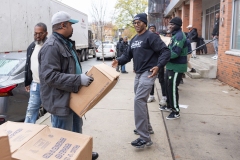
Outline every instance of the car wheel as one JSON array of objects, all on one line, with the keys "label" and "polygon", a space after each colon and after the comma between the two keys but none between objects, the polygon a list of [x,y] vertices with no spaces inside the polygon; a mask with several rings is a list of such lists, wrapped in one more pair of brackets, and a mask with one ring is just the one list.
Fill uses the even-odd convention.
[{"label": "car wheel", "polygon": [[89,55],[89,51],[90,50],[86,49],[85,54],[85,59],[87,62]]},{"label": "car wheel", "polygon": [[85,53],[83,49],[81,52],[81,61],[80,59],[81,62],[85,61]]}]

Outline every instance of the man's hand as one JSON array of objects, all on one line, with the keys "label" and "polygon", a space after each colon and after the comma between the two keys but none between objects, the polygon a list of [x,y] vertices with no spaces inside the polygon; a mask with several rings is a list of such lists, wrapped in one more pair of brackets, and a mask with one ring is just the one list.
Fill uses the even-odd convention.
[{"label": "man's hand", "polygon": [[30,86],[26,86],[25,89],[28,93],[30,90]]},{"label": "man's hand", "polygon": [[81,85],[86,86],[88,86],[93,82],[94,78],[92,77],[90,77],[85,74],[81,74]]},{"label": "man's hand", "polygon": [[118,65],[118,61],[115,59],[113,59],[112,66],[114,68],[116,68]]},{"label": "man's hand", "polygon": [[153,73],[149,76],[147,77],[150,78],[151,78],[158,74],[158,72],[159,68],[156,66],[151,69],[149,70]]}]

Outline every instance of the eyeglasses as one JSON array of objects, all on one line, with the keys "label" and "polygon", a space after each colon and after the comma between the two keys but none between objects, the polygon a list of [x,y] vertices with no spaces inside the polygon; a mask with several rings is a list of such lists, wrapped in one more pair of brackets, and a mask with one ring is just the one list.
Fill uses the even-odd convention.
[{"label": "eyeglasses", "polygon": [[40,32],[42,33],[34,33],[34,37],[35,36],[39,35],[40,37],[46,33],[44,32],[45,33]]},{"label": "eyeglasses", "polygon": [[141,23],[141,21],[136,21],[138,22],[132,22],[133,25],[140,25]]}]

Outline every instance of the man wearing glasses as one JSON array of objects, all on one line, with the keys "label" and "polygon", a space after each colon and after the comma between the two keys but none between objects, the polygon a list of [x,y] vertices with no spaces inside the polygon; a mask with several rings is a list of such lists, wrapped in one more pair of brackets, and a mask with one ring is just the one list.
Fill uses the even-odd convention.
[{"label": "man wearing glasses", "polygon": [[133,24],[137,34],[130,42],[128,49],[123,53],[121,57],[118,58],[112,62],[112,66],[115,68],[119,65],[123,65],[129,62],[133,59],[135,75],[134,90],[135,94],[134,103],[134,109],[136,132],[141,136],[130,144],[137,148],[143,148],[146,146],[151,146],[153,143],[150,136],[149,129],[150,122],[149,121],[149,117],[147,105],[147,100],[157,75],[159,69],[164,67],[170,58],[170,50],[160,38],[157,34],[151,32],[146,29],[147,25],[147,15],[144,13],[140,13],[135,16],[133,20]]},{"label": "man wearing glasses", "polygon": [[27,110],[26,112],[25,123],[35,123],[37,119],[39,111],[41,105],[40,90],[40,84],[38,68],[38,56],[39,52],[42,47],[43,43],[46,41],[48,32],[47,31],[47,26],[43,23],[38,23],[34,28],[34,42],[32,42],[29,46],[27,50],[27,57],[25,69],[25,87],[26,91],[30,93],[30,95]]}]

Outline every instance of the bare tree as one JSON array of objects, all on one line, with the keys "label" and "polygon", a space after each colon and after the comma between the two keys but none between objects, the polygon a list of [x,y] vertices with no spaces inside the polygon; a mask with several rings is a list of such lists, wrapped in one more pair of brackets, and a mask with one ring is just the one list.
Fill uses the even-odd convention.
[{"label": "bare tree", "polygon": [[[98,34],[99,36],[99,27],[100,29],[100,37],[102,43],[103,42],[103,29],[103,28],[105,24],[105,20],[106,10],[107,4],[105,0],[92,0],[91,3],[92,8],[91,13],[92,17],[94,20],[95,24],[97,27],[97,39],[99,39]],[[104,63],[104,54],[103,43],[102,44],[101,42],[102,54],[103,61]]]}]

